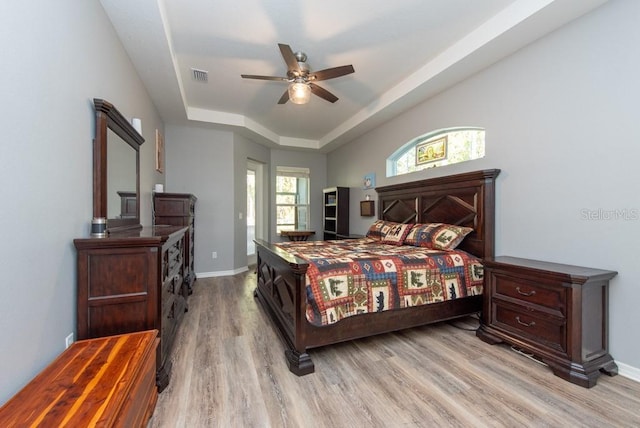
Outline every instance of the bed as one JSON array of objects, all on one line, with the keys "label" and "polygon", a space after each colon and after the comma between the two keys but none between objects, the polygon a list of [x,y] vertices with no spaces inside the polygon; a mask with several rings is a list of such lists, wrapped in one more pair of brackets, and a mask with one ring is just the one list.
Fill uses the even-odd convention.
[{"label": "bed", "polygon": [[[482,306],[482,298],[480,294],[418,306],[367,313],[348,317],[327,325],[316,325],[307,319],[308,306],[307,295],[307,273],[310,263],[279,246],[256,239],[257,253],[257,285],[254,295],[266,311],[284,343],[286,361],[290,371],[299,376],[314,372],[314,364],[308,352],[312,348],[462,317],[479,312]],[[442,223],[473,228],[457,248],[481,259],[494,256],[495,207],[495,180],[500,172],[497,168],[375,188],[378,195],[378,220],[400,223]]]}]

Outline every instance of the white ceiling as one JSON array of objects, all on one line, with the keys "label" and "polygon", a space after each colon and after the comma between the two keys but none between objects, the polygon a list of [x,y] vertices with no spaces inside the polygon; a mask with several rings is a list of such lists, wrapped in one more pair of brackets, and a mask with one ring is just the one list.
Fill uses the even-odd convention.
[{"label": "white ceiling", "polygon": [[[165,123],[204,122],[216,127],[231,128],[262,144],[286,148],[299,147],[327,152],[482,69],[603,3],[603,0],[269,0],[100,0]],[[277,43],[289,44],[293,50],[306,52],[311,71],[349,64],[354,66],[356,73],[318,83],[340,99],[334,104],[314,96],[307,105],[276,104],[286,88],[286,82],[241,79],[240,74],[286,76],[286,68]],[[208,71],[208,83],[199,82],[192,79],[191,68]]]}]

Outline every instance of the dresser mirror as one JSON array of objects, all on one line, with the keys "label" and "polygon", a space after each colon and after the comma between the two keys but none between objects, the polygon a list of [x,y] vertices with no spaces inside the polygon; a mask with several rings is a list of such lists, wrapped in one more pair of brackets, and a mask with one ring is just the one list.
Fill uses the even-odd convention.
[{"label": "dresser mirror", "polygon": [[140,195],[139,160],[139,149],[144,139],[111,103],[101,99],[94,99],[94,103],[96,115],[96,133],[94,141],[94,168],[93,207],[94,217],[107,219],[107,231],[136,227],[140,225],[139,207]]}]

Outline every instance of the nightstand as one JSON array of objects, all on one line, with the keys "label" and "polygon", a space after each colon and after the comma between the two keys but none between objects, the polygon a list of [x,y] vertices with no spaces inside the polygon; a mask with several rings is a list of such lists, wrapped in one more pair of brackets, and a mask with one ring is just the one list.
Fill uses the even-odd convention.
[{"label": "nightstand", "polygon": [[617,367],[608,350],[608,283],[618,272],[504,256],[484,261],[485,275],[481,324],[476,333],[479,338],[490,344],[505,342],[531,353],[549,366],[554,374],[573,383],[589,388],[595,385],[601,371],[611,376],[617,374]]}]

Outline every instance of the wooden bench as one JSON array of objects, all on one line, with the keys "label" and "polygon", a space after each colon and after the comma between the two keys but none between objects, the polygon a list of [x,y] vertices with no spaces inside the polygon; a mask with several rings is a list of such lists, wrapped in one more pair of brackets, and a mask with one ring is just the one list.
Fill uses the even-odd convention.
[{"label": "wooden bench", "polygon": [[0,409],[0,427],[95,427],[145,427],[152,414],[157,400],[156,375],[156,364],[157,330],[78,341],[70,346]]}]

